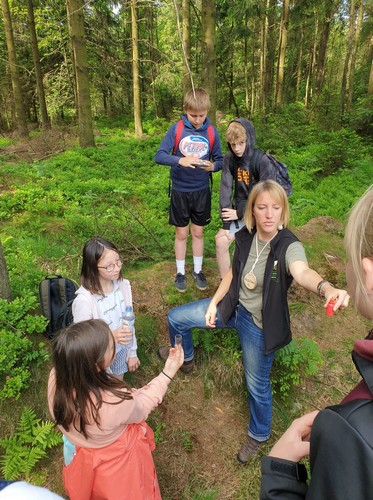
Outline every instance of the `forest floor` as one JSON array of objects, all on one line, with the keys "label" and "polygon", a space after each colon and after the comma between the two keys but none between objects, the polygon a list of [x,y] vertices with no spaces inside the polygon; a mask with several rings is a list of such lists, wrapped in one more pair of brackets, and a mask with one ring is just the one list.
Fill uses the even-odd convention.
[{"label": "forest floor", "polygon": [[[244,467],[236,461],[236,453],[246,438],[248,411],[241,364],[237,363],[235,377],[240,382],[231,384],[232,374],[225,371],[215,353],[207,354],[196,348],[196,369],[191,376],[179,374],[171,384],[163,402],[150,416],[149,422],[155,432],[158,443],[154,455],[163,500],[249,500],[258,498],[260,483],[260,456]],[[353,366],[350,355],[354,339],[364,338],[369,325],[357,315],[352,306],[331,318],[326,316],[322,300],[293,284],[289,292],[289,302],[305,306],[291,313],[293,338],[308,337],[316,341],[325,359],[317,374],[302,381],[301,385],[294,389],[285,401],[275,395],[272,434],[270,441],[263,447],[263,454],[267,452],[293,418],[313,409],[336,403],[358,382],[359,376]],[[219,283],[216,260],[206,258],[204,268],[210,286],[204,293],[193,288],[192,278],[188,280],[188,292],[183,296],[175,291],[173,284],[174,264],[170,256],[170,261],[153,264],[126,273],[132,284],[135,309],[138,314],[153,319],[156,340],[147,355],[148,359],[130,379],[132,385],[140,387],[161,370],[162,364],[156,355],[156,346],[168,342],[166,315],[172,305],[213,295]],[[312,257],[309,262],[322,276],[341,287],[345,286],[342,241],[343,225],[330,217],[319,217],[294,230]],[[12,161],[41,159],[72,146],[70,133],[59,132],[57,137],[53,132],[48,138],[33,137],[24,143],[19,142],[0,151]],[[48,460],[40,467],[47,475],[46,487],[64,496],[61,477],[62,455],[60,448],[52,451]],[[32,406],[35,394],[44,391],[49,365],[35,376],[34,386],[19,404]],[[12,416],[1,411],[3,423],[8,426]],[[137,340],[141,345],[141,328]]]},{"label": "forest floor", "polygon": [[[180,374],[170,388],[163,402],[152,419],[153,429],[160,425],[162,438],[154,454],[160,483],[164,499],[257,499],[260,485],[260,457],[244,468],[236,460],[236,453],[246,438],[248,419],[247,400],[243,384],[238,390],[224,383],[224,375],[227,380],[231,378],[218,363],[214,355],[199,361],[197,352],[197,368],[191,377]],[[271,440],[262,450],[265,454],[288,425],[291,419],[313,409],[338,403],[360,378],[353,366],[350,355],[354,339],[364,337],[367,332],[367,323],[359,317],[352,306],[330,318],[326,316],[322,301],[314,295],[293,284],[289,292],[290,302],[306,303],[306,307],[300,312],[292,314],[292,327],[293,337],[309,337],[316,341],[325,360],[317,375],[306,380],[284,401],[277,397],[274,398],[273,430]],[[137,307],[152,315],[157,314],[159,344],[167,343],[168,337],[165,318],[168,308],[166,299],[172,284],[173,264],[163,263],[136,273],[133,282],[133,293]],[[315,268],[327,279],[344,287],[344,262],[334,250],[342,245],[342,224],[329,217],[319,217],[294,231],[306,246],[326,245]],[[219,283],[215,260],[206,263],[210,289],[204,293],[195,291],[196,299],[211,295]]]},{"label": "forest floor", "polygon": [[31,162],[45,159],[62,152],[70,148],[77,143],[76,135],[74,135],[71,127],[60,127],[57,129],[48,130],[41,132],[30,132],[29,138],[25,139],[21,139],[11,134],[2,134],[4,138],[9,139],[12,143],[4,147],[0,147],[0,152],[4,157],[8,161],[18,162],[23,161]]}]

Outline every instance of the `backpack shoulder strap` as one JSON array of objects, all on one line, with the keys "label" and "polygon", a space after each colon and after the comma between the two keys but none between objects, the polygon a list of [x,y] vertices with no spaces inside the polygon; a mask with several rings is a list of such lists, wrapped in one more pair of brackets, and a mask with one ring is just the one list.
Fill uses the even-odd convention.
[{"label": "backpack shoulder strap", "polygon": [[61,302],[62,304],[66,302],[67,301],[66,284],[65,278],[59,278],[58,282],[58,286]]},{"label": "backpack shoulder strap", "polygon": [[49,320],[51,319],[50,308],[50,298],[51,300],[50,291],[50,280],[46,278],[46,279],[42,280],[39,286],[39,293],[40,303],[42,310],[43,315]]},{"label": "backpack shoulder strap", "polygon": [[262,158],[265,154],[266,153],[261,150],[257,149],[254,149],[254,151],[250,161],[250,165],[254,179],[257,180],[259,179],[258,171]]},{"label": "backpack shoulder strap", "polygon": [[215,134],[214,127],[210,124],[207,129],[208,139],[210,147],[210,155],[211,155],[215,140]]},{"label": "backpack shoulder strap", "polygon": [[184,128],[184,124],[182,120],[179,120],[176,126],[174,142],[173,154],[176,154],[177,149],[180,142],[181,136]]}]

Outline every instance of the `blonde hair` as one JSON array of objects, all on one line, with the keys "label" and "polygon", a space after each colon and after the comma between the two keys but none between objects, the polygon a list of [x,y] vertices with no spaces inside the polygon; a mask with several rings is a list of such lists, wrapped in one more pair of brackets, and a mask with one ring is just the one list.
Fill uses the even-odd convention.
[{"label": "blonde hair", "polygon": [[344,244],[348,261],[351,263],[353,272],[356,278],[355,303],[357,303],[359,296],[367,294],[361,262],[363,258],[373,258],[373,183],[364,194],[357,202],[351,210],[345,233]]},{"label": "blonde hair", "polygon": [[194,91],[190,90],[185,94],[183,108],[185,112],[192,110],[198,112],[204,111],[208,112],[211,106],[210,98],[208,93],[202,88],[195,88]]},{"label": "blonde hair", "polygon": [[255,226],[255,218],[253,212],[254,205],[258,197],[261,193],[268,192],[271,197],[282,207],[282,218],[281,223],[283,227],[288,227],[290,216],[290,211],[287,194],[284,189],[276,182],[272,180],[266,180],[256,184],[253,188],[248,199],[243,219],[249,232],[251,232]]},{"label": "blonde hair", "polygon": [[231,143],[246,142],[247,138],[246,130],[245,129],[241,123],[234,121],[229,124],[229,125],[226,132],[226,142]]}]

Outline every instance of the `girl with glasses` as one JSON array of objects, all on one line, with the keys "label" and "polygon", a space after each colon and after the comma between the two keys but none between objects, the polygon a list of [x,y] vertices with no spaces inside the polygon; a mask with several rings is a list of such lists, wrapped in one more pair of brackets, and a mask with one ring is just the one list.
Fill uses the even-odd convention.
[{"label": "girl with glasses", "polygon": [[110,372],[121,379],[127,371],[134,371],[139,367],[140,363],[137,353],[137,342],[135,332],[123,323],[122,317],[126,307],[132,307],[132,295],[130,282],[122,277],[122,263],[116,246],[111,242],[97,236],[89,240],[83,248],[83,259],[80,280],[82,285],[77,291],[72,310],[75,323],[91,319],[102,319],[108,324],[116,342],[116,354],[113,362],[109,368]]}]

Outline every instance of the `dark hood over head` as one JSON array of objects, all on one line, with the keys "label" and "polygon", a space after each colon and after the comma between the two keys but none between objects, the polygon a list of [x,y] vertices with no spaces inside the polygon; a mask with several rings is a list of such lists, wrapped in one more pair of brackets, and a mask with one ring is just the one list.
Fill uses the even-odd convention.
[{"label": "dark hood over head", "polygon": [[242,118],[237,119],[233,120],[229,123],[236,122],[241,124],[244,128],[246,132],[246,146],[245,151],[242,157],[237,157],[232,150],[228,142],[228,147],[230,151],[238,163],[239,164],[247,164],[249,161],[254,151],[255,145],[255,139],[256,139],[254,126],[252,122],[246,119]]}]

